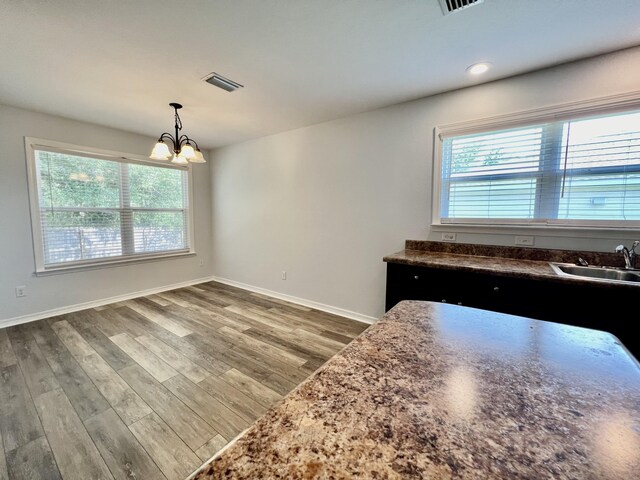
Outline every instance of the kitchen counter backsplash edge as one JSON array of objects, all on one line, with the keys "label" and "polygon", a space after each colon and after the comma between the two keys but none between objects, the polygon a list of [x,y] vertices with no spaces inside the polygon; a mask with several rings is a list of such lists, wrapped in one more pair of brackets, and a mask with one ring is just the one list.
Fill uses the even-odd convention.
[{"label": "kitchen counter backsplash edge", "polygon": [[466,255],[504,258],[535,261],[566,263],[575,263],[581,257],[591,265],[604,265],[621,267],[625,264],[621,255],[616,253],[537,248],[526,247],[486,245],[418,240],[406,240],[405,245],[406,250]]}]

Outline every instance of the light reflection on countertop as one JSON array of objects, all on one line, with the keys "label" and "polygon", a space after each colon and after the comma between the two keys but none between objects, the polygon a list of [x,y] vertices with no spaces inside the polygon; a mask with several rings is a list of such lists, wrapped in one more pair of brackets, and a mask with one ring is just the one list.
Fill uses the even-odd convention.
[{"label": "light reflection on countertop", "polygon": [[637,465],[640,454],[640,417],[633,418],[626,412],[617,411],[603,416],[596,428],[598,434],[593,437],[593,445],[594,457],[602,470],[609,470],[620,478],[640,478],[640,472]]},{"label": "light reflection on countertop", "polygon": [[231,478],[283,478],[292,479],[349,478],[564,479],[609,480],[638,478],[640,467],[640,368],[611,334],[452,305],[427,302],[402,301],[259,420],[238,441],[198,473],[197,480]]},{"label": "light reflection on countertop", "polygon": [[471,371],[461,365],[453,369],[449,374],[446,380],[446,387],[444,391],[444,398],[446,406],[450,409],[452,414],[462,420],[470,421],[474,415],[479,402],[479,393],[474,375]]}]

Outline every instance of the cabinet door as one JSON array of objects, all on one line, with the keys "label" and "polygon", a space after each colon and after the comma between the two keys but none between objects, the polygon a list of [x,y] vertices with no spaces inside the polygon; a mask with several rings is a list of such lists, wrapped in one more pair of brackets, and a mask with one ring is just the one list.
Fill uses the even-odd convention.
[{"label": "cabinet door", "polygon": [[446,300],[456,288],[452,284],[455,280],[449,271],[416,266],[397,264],[387,264],[386,311],[395,306],[399,301],[406,300],[418,300],[439,301]]}]

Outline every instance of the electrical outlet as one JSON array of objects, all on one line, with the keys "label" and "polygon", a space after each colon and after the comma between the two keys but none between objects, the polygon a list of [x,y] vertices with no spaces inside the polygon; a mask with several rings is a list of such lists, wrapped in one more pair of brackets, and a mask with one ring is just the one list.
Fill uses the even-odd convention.
[{"label": "electrical outlet", "polygon": [[19,298],[24,297],[27,295],[26,290],[27,287],[23,285],[24,286],[16,286],[15,289],[15,294],[16,298]]},{"label": "electrical outlet", "polygon": [[281,279],[284,280],[288,279],[287,278],[287,273],[286,271],[282,271]]},{"label": "electrical outlet", "polygon": [[522,246],[533,246],[534,244],[534,236],[515,236],[515,245]]},{"label": "electrical outlet", "polygon": [[441,240],[445,242],[455,242],[456,240],[456,233],[442,233],[441,236]]}]

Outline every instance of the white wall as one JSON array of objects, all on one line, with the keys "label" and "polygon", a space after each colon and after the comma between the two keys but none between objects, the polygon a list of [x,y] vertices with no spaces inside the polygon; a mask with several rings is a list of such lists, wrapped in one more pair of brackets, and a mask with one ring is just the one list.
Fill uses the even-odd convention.
[{"label": "white wall", "polygon": [[[432,150],[434,126],[639,90],[640,47],[545,70],[427,98],[215,150],[212,171],[213,197],[213,261],[215,276],[375,317],[384,312],[385,267],[382,256],[402,249],[405,239],[440,239],[440,233],[430,232]],[[609,250],[620,238],[591,233],[569,237],[536,236],[536,246],[600,250]],[[513,245],[513,235],[458,234],[458,241]],[[281,270],[288,271],[287,281],[281,280]]]},{"label": "white wall", "polygon": [[[139,263],[78,272],[36,277],[29,208],[24,140],[24,135],[81,145],[146,155],[155,142],[154,138],[134,134],[39,113],[0,105],[0,233],[0,325],[14,321],[18,318],[79,304],[197,279],[211,275],[211,197],[209,164],[194,166],[194,199],[196,256]],[[27,297],[15,298],[14,288],[19,285],[27,285]],[[204,267],[199,266],[201,258],[206,262]]]}]

